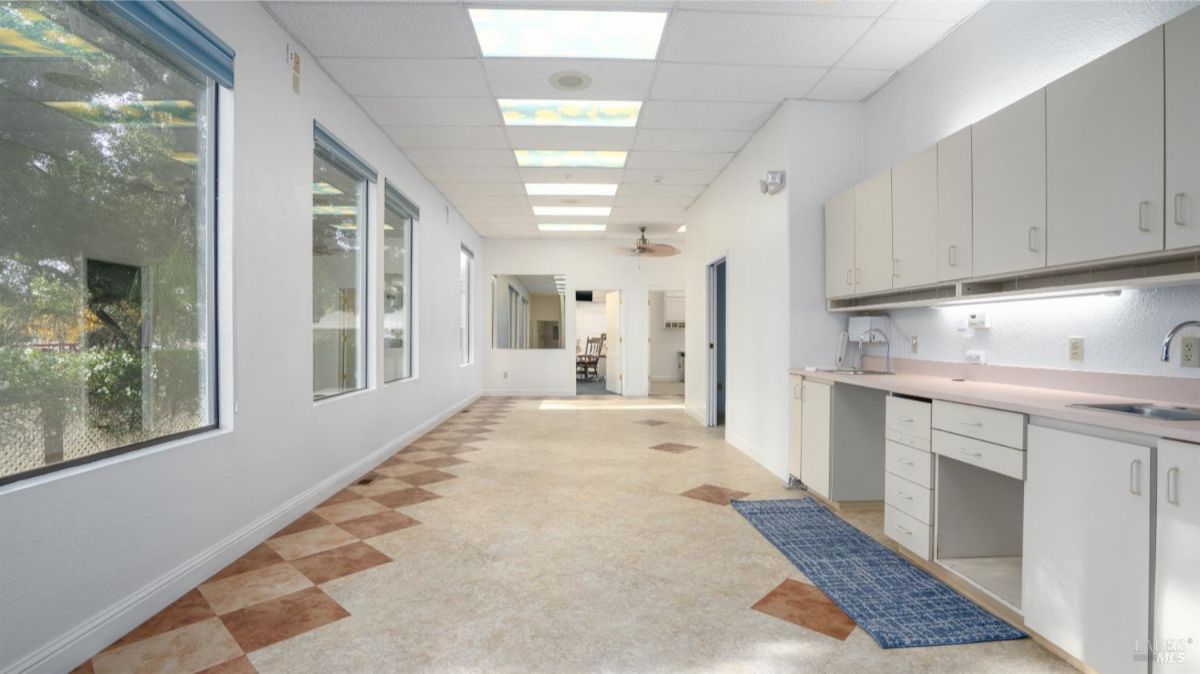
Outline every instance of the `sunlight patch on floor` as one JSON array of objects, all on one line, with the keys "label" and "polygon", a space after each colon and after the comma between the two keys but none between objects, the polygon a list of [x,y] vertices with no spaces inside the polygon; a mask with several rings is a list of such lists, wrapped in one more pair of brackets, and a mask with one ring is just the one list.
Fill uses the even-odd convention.
[{"label": "sunlight patch on floor", "polygon": [[644,399],[626,400],[615,396],[611,401],[594,399],[574,400],[543,400],[538,407],[539,410],[550,411],[631,410],[684,410],[684,404],[683,400],[652,400]]}]

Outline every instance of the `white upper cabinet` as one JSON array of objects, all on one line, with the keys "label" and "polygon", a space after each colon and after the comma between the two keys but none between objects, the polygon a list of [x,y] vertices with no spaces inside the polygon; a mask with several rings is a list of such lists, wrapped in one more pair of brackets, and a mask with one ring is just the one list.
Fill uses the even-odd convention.
[{"label": "white upper cabinet", "polygon": [[937,145],[937,281],[948,281],[971,277],[972,273],[972,129],[967,127],[941,141]]},{"label": "white upper cabinet", "polygon": [[853,295],[855,291],[854,268],[855,190],[853,188],[828,200],[825,205],[826,286],[826,296],[833,298]]},{"label": "white upper cabinet", "polygon": [[1089,63],[1046,87],[1048,263],[1053,266],[1163,250],[1164,245],[1163,224],[1164,108],[1163,31],[1160,27]]},{"label": "white upper cabinet", "polygon": [[892,289],[893,262],[892,253],[892,177],[890,168],[879,173],[855,187],[854,194],[854,275],[857,293],[871,293]]},{"label": "white upper cabinet", "polygon": [[1167,24],[1165,28],[1166,72],[1166,249],[1174,249],[1200,245],[1200,140],[1200,10],[1192,10]]},{"label": "white upper cabinet", "polygon": [[973,275],[979,277],[1037,269],[1046,266],[1046,100],[1044,91],[1039,91],[978,122],[972,127],[973,233],[972,257]]},{"label": "white upper cabinet", "polygon": [[938,147],[934,146],[894,166],[892,172],[892,205],[893,289],[931,284],[938,280],[937,250],[938,246]]}]

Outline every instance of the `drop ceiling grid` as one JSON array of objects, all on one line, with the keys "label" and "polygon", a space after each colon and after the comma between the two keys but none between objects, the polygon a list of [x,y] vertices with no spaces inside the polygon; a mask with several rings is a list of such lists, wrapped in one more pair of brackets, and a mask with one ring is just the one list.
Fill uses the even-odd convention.
[{"label": "drop ceiling grid", "polygon": [[[627,224],[641,218],[674,227],[688,208],[786,98],[863,101],[978,9],[982,2],[886,1],[848,3],[825,0],[653,1],[620,4],[617,9],[668,13],[656,56],[653,61],[545,58],[484,58],[468,10],[473,6],[551,9],[614,9],[612,3],[564,2],[412,2],[389,4],[326,2],[270,2],[267,7],[288,32],[310,48],[330,77],[337,81],[482,234],[527,223],[530,235],[538,235],[523,182],[559,182],[567,172],[575,182],[618,182],[610,224]],[[637,125],[631,129],[583,127],[509,127],[503,121],[498,98],[553,98],[644,101]],[[622,169],[519,169],[512,154],[514,149],[609,149],[629,152]],[[594,85],[581,92],[559,92],[547,83],[549,73],[577,69],[594,76]],[[539,197],[537,204],[563,203],[561,197]],[[509,210],[524,206],[528,218]]]}]

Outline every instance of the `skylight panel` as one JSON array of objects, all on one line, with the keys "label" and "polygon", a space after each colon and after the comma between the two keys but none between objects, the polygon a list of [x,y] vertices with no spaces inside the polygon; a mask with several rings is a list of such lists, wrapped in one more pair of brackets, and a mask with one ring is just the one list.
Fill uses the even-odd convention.
[{"label": "skylight panel", "polygon": [[571,150],[514,150],[515,156],[520,167],[543,167],[608,168],[623,168],[626,159],[627,151]]},{"label": "skylight panel", "polygon": [[579,183],[528,183],[524,185],[529,196],[615,196],[619,184]]},{"label": "skylight panel", "polygon": [[605,206],[533,206],[533,211],[535,215],[546,216],[609,216],[611,212],[611,207]]},{"label": "skylight panel", "polygon": [[538,230],[545,232],[602,232],[606,230],[606,225],[597,223],[538,223]]},{"label": "skylight panel", "polygon": [[471,8],[469,12],[484,57],[544,57],[638,59],[651,60],[656,57],[667,14],[656,12]]},{"label": "skylight panel", "polygon": [[632,127],[636,125],[642,103],[638,101],[547,100],[543,99],[498,99],[505,124],[511,126],[576,126],[599,127]]}]

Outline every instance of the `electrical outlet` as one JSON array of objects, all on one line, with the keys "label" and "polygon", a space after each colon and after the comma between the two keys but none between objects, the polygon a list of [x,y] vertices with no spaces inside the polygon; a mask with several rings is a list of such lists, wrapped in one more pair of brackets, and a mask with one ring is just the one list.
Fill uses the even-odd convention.
[{"label": "electrical outlet", "polygon": [[914,336],[911,339],[911,353],[916,355],[919,351],[919,346],[918,337]]},{"label": "electrical outlet", "polygon": [[508,372],[506,371],[505,370],[502,374],[502,378],[505,379],[509,378],[508,377]]},{"label": "electrical outlet", "polygon": [[966,323],[968,329],[986,329],[990,327],[986,314],[979,312],[969,314]]},{"label": "electrical outlet", "polygon": [[966,351],[965,358],[966,362],[970,364],[986,364],[986,354],[982,351]]},{"label": "electrical outlet", "polygon": [[1069,359],[1072,361],[1084,361],[1084,337],[1069,337]]},{"label": "electrical outlet", "polygon": [[1180,363],[1182,367],[1196,368],[1200,368],[1200,337],[1191,336],[1181,338],[1181,358]]}]

